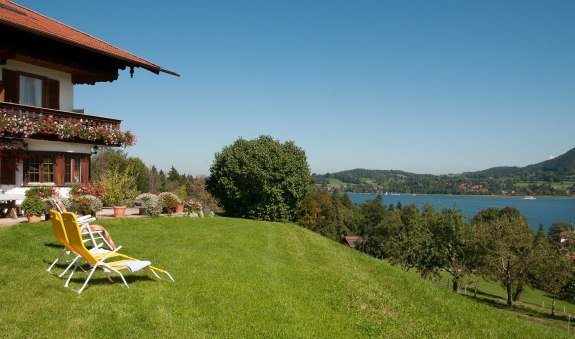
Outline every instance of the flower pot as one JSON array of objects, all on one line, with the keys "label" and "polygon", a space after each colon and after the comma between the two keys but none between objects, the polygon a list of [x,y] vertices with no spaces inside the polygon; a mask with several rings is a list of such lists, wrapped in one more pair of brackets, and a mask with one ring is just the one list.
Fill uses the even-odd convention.
[{"label": "flower pot", "polygon": [[29,215],[28,217],[27,215],[28,222],[31,223],[37,223],[41,221],[41,217],[39,216],[33,215]]},{"label": "flower pot", "polygon": [[114,217],[123,217],[125,216],[126,206],[115,206],[113,207],[114,211]]},{"label": "flower pot", "polygon": [[175,213],[184,213],[184,204],[178,204],[176,207]]}]

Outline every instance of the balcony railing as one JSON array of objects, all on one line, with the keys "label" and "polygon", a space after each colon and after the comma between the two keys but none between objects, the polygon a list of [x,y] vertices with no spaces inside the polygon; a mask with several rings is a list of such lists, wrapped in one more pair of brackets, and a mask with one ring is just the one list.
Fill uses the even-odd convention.
[{"label": "balcony railing", "polygon": [[28,118],[31,122],[41,123],[50,116],[57,122],[70,122],[74,123],[81,122],[84,126],[101,127],[111,130],[120,130],[121,120],[95,116],[78,113],[74,112],[64,111],[32,106],[4,102],[0,102],[0,113],[5,112],[9,114]]}]

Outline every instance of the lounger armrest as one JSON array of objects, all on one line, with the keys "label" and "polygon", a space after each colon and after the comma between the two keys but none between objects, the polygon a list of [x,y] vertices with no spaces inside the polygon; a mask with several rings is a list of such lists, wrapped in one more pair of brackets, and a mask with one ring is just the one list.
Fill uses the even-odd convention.
[{"label": "lounger armrest", "polygon": [[78,223],[83,226],[92,222],[96,220],[96,218],[92,217],[90,218],[85,219],[81,220],[78,220]]},{"label": "lounger armrest", "polygon": [[106,258],[107,259],[114,254],[119,250],[123,247],[122,246],[118,246],[117,248],[112,251],[111,251],[105,256],[96,263],[96,265],[100,264],[105,263]]},{"label": "lounger armrest", "polygon": [[82,215],[84,216],[77,217],[77,221],[79,222],[83,222],[82,221],[87,219],[94,218],[90,215]]}]

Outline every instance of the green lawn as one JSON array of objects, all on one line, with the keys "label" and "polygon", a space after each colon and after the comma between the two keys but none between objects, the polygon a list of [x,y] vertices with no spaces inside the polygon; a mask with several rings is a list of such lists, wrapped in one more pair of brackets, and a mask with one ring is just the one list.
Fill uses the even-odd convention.
[{"label": "green lawn", "polygon": [[[460,291],[461,294],[469,297],[474,296],[479,301],[534,322],[542,323],[567,330],[570,315],[572,320],[575,313],[575,305],[561,300],[556,300],[555,316],[551,316],[551,310],[553,297],[546,292],[528,287],[526,287],[519,301],[515,301],[512,306],[506,305],[506,294],[500,283],[495,281],[490,281],[478,276],[469,276],[465,278]],[[450,278],[446,274],[440,284],[446,285]],[[475,287],[477,287],[477,295],[474,295]]]},{"label": "green lawn", "polygon": [[[18,225],[0,230],[0,334],[10,337],[185,337],[370,337],[377,336],[400,337],[527,337],[555,337],[567,335],[566,331],[534,323],[463,296],[454,294],[443,287],[421,280],[418,276],[362,254],[294,225],[225,218],[157,218],[145,219],[101,220],[113,236],[116,243],[123,245],[123,252],[134,257],[151,260],[153,264],[171,272],[176,283],[158,282],[142,271],[128,276],[129,289],[110,283],[100,273],[81,295],[63,287],[64,280],[44,271],[60,251],[49,223]],[[72,283],[77,289],[82,282],[79,278]]]},{"label": "green lawn", "polygon": [[328,178],[329,183],[328,185],[332,187],[341,187],[342,185],[346,185],[340,180],[335,178]]}]

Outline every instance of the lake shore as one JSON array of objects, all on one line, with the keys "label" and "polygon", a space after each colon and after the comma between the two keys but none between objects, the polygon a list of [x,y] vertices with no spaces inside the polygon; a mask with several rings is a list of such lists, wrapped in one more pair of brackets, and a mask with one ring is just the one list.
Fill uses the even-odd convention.
[{"label": "lake shore", "polygon": [[[383,200],[383,205],[395,205],[399,202],[404,206],[411,204],[415,204],[420,208],[426,205],[430,205],[437,209],[446,208],[453,208],[460,209],[467,217],[472,217],[482,210],[494,207],[498,208],[511,207],[517,208],[527,219],[535,230],[540,224],[547,228],[556,222],[566,222],[575,223],[575,199],[571,197],[538,197],[532,200],[523,198],[522,196],[494,195],[450,195],[428,194],[403,194],[397,195],[381,195]],[[365,201],[374,199],[378,195],[373,193],[349,193],[348,195],[351,201],[355,204],[360,204]]]},{"label": "lake shore", "polygon": [[[367,195],[381,195],[382,197],[401,196],[434,196],[457,197],[477,197],[500,198],[513,198],[522,199],[526,196],[522,195],[500,195],[478,194],[441,194],[411,193],[384,194],[372,193],[360,193],[344,192],[348,194]],[[537,199],[575,199],[575,196],[564,196],[542,195],[531,195]]]}]

